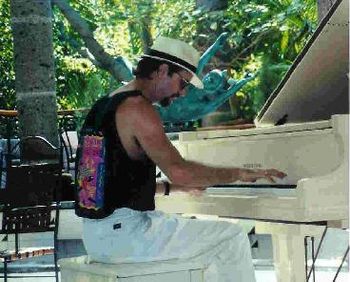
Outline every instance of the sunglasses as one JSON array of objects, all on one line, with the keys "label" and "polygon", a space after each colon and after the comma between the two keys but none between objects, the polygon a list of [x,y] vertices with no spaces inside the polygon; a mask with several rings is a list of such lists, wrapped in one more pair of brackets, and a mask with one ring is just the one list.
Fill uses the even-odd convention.
[{"label": "sunglasses", "polygon": [[181,78],[180,83],[180,89],[182,90],[189,86],[190,84],[191,83],[187,80],[177,72],[176,73]]}]

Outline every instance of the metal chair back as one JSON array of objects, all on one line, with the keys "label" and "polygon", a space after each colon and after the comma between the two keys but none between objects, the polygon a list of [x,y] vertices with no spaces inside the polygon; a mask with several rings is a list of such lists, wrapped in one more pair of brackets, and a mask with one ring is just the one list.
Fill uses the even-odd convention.
[{"label": "metal chair back", "polygon": [[[7,279],[7,264],[11,262],[29,257],[50,254],[54,254],[56,282],[58,279],[57,250],[57,239],[59,216],[59,192],[61,188],[62,162],[61,164],[60,150],[48,142],[45,138],[38,136],[30,136],[20,140],[18,145],[20,148],[20,163],[13,163],[11,160],[7,161],[6,176],[6,185],[2,192],[3,214],[0,233],[8,235],[14,234],[15,238],[15,243],[14,250],[8,250],[0,254],[0,259],[2,259],[4,264],[4,274],[5,282]],[[24,233],[49,232],[53,232],[54,246],[51,248],[42,248],[30,249],[20,248],[20,239],[19,234]]]}]

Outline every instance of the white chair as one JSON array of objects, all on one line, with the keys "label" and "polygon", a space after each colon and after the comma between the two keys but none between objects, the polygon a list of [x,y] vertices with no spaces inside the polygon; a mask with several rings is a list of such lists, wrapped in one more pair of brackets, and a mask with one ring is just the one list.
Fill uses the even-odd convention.
[{"label": "white chair", "polygon": [[163,281],[172,282],[204,282],[204,266],[198,263],[179,261],[181,260],[174,260],[151,262],[135,263],[113,264],[109,264],[90,262],[89,263],[88,256],[83,256],[79,257],[61,259],[59,260],[61,275],[61,281],[64,282],[103,282],[165,282]]}]

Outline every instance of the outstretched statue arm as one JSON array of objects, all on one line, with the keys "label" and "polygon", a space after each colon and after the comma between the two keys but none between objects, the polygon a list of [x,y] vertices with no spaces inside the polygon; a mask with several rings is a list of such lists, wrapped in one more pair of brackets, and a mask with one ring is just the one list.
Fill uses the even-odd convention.
[{"label": "outstretched statue arm", "polygon": [[232,83],[226,91],[219,90],[217,91],[217,95],[215,95],[215,99],[212,103],[208,103],[207,107],[211,109],[210,110],[207,114],[214,111],[218,108],[224,103],[231,97],[235,95],[244,85],[255,78],[255,75],[248,73],[245,77],[239,80]]},{"label": "outstretched statue arm", "polygon": [[219,50],[223,48],[223,45],[226,41],[228,37],[228,33],[224,32],[225,33],[222,33],[210,47],[203,53],[199,61],[199,62],[197,70],[197,75],[201,75],[205,66],[208,64],[211,59]]}]

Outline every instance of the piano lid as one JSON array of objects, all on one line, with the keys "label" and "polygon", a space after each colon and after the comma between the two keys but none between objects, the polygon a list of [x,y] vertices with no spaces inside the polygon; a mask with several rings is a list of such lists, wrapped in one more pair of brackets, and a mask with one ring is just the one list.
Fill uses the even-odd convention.
[{"label": "piano lid", "polygon": [[317,28],[315,32],[302,51],[297,57],[288,71],[280,83],[271,95],[256,117],[255,124],[260,127],[288,123],[298,123],[330,119],[333,114],[349,114],[348,90],[349,70],[349,0],[338,0],[333,6]]}]

